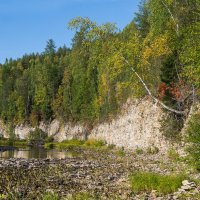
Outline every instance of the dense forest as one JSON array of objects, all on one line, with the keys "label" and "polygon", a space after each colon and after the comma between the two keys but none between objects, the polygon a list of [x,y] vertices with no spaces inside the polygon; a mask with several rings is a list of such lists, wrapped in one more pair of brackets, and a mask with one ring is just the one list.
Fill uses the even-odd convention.
[{"label": "dense forest", "polygon": [[188,108],[194,100],[198,98],[200,86],[200,0],[144,0],[140,3],[138,13],[136,13],[134,18],[123,30],[119,30],[114,24],[110,23],[99,25],[91,21],[87,18],[78,17],[69,22],[68,27],[76,31],[73,39],[71,48],[61,47],[57,49],[53,40],[49,39],[43,53],[26,55],[21,58],[14,60],[10,59],[0,66],[0,118],[6,123],[18,124],[26,122],[30,123],[35,126],[41,120],[47,121],[56,118],[64,122],[66,121],[95,122],[111,118],[117,114],[120,110],[121,105],[126,102],[128,98],[140,98],[149,93],[156,100],[158,100],[176,111],[182,112]]}]

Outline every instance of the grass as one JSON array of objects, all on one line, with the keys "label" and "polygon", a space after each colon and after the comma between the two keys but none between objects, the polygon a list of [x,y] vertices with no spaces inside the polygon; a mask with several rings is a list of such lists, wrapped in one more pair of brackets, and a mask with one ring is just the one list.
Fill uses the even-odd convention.
[{"label": "grass", "polygon": [[[45,142],[44,147],[47,149],[51,149],[55,148],[60,150],[71,149],[76,148],[74,147],[91,148],[99,148],[106,147],[106,143],[105,142],[101,140],[97,140],[91,139],[84,141],[74,139],[72,140],[66,140],[62,142],[54,142],[51,140],[47,140],[47,142]],[[22,148],[27,146],[28,145],[28,141],[26,140],[13,140],[2,138],[4,139],[0,139],[0,146],[9,146],[20,147]],[[108,148],[110,148],[109,146]]]},{"label": "grass", "polygon": [[148,147],[147,150],[147,154],[155,154],[159,153],[159,148],[155,146],[150,146],[152,147]]},{"label": "grass", "polygon": [[42,197],[42,200],[60,200],[60,199],[57,194],[51,193],[50,192],[46,194]]},{"label": "grass", "polygon": [[96,148],[105,146],[106,145],[105,141],[99,140],[89,139],[91,140],[88,140],[84,142],[84,146],[91,147],[96,147]]},{"label": "grass", "polygon": [[178,153],[175,149],[172,148],[168,150],[167,153],[168,158],[174,161],[177,161],[180,157]]},{"label": "grass", "polygon": [[133,192],[139,193],[142,192],[152,192],[150,191],[155,190],[160,194],[169,194],[174,192],[178,190],[178,188],[180,188],[182,184],[182,181],[186,179],[186,176],[182,175],[162,175],[154,173],[148,172],[135,172],[130,178],[130,180]]},{"label": "grass", "polygon": [[[98,196],[92,197],[89,193],[85,192],[81,192],[76,194],[75,194],[70,197],[66,198],[69,200],[92,200],[101,199]],[[61,200],[61,198],[56,194],[49,192],[50,193],[45,193],[47,194],[43,195],[42,200]]]},{"label": "grass", "polygon": [[13,140],[7,139],[3,138],[5,139],[0,139],[0,146],[7,146],[22,147],[26,147],[28,143],[27,142],[26,140]]},{"label": "grass", "polygon": [[138,156],[139,155],[144,153],[143,149],[139,148],[138,146],[135,150],[135,152]]},{"label": "grass", "polygon": [[120,148],[116,153],[117,156],[124,157],[126,154],[123,148]]},{"label": "grass", "polygon": [[67,200],[99,200],[102,198],[98,195],[97,194],[93,195],[89,194],[91,193],[85,192],[80,192],[78,193],[77,193],[73,195],[72,196],[71,198],[67,198]]},{"label": "grass", "polygon": [[68,149],[72,149],[76,147],[89,148],[98,148],[105,147],[106,143],[104,141],[98,140],[92,140],[94,139],[83,141],[79,140],[75,140],[76,139],[72,140],[68,140],[61,142],[55,142],[45,143],[44,147],[48,149],[56,148],[57,149],[63,150]]}]

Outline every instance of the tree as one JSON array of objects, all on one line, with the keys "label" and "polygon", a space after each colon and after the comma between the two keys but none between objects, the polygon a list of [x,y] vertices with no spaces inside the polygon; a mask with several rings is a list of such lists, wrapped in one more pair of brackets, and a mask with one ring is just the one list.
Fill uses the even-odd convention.
[{"label": "tree", "polygon": [[49,39],[47,42],[45,49],[44,54],[52,56],[55,54],[56,50],[55,41],[54,43],[53,39]]},{"label": "tree", "polygon": [[139,11],[136,13],[135,14],[134,22],[136,25],[138,29],[139,30],[142,37],[145,38],[146,36],[149,32],[150,26],[149,19],[150,13],[150,9],[148,7],[148,1],[146,0],[142,0],[139,5]]}]

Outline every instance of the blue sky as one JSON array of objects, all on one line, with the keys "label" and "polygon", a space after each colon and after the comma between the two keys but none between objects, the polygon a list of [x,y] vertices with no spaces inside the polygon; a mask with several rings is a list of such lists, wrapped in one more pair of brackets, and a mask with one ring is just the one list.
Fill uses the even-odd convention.
[{"label": "blue sky", "polygon": [[92,20],[95,20],[98,24],[109,22],[115,22],[119,28],[122,29],[132,20],[136,11],[137,11],[140,0],[0,0],[0,25],[1,29],[0,34],[0,63],[4,62],[6,58],[15,58],[20,57],[26,53],[37,52],[42,52],[46,44],[46,41],[51,38],[55,41],[57,47],[62,46],[65,44],[69,47],[74,33],[67,29],[67,23],[73,18],[79,16],[88,17]]}]

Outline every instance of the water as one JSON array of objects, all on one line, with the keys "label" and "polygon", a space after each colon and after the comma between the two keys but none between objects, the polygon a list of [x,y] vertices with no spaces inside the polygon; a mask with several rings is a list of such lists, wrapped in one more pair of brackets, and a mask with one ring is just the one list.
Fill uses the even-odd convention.
[{"label": "water", "polygon": [[73,157],[75,156],[74,152],[63,151],[55,150],[57,149],[47,150],[43,148],[28,148],[26,149],[22,149],[10,150],[2,152],[0,150],[0,158],[3,159],[15,158],[19,158],[32,159],[30,158],[40,159],[47,158],[52,159],[56,158],[59,159],[63,159],[69,157]]}]

